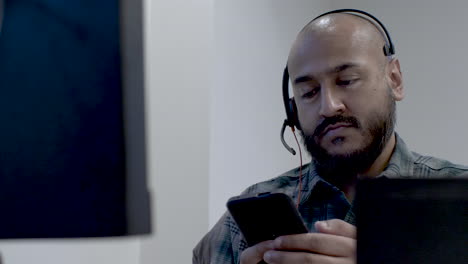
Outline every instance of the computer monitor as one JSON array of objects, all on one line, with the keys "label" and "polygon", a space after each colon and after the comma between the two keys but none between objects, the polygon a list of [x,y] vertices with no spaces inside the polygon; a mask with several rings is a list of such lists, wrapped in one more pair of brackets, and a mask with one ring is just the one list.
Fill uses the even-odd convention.
[{"label": "computer monitor", "polygon": [[28,238],[95,237],[143,234],[150,232],[150,202],[147,184],[145,130],[143,45],[143,15],[142,0],[78,0],[56,1],[43,0],[27,1],[4,0],[0,37],[0,238]]},{"label": "computer monitor", "polygon": [[357,262],[361,264],[376,263],[383,264],[398,263],[402,264],[423,263],[427,264],[440,263],[467,263],[468,257],[467,245],[468,237],[468,179],[458,178],[432,179],[423,178],[413,179],[388,179],[383,178],[375,180],[365,180],[358,183],[355,203],[357,222]]}]

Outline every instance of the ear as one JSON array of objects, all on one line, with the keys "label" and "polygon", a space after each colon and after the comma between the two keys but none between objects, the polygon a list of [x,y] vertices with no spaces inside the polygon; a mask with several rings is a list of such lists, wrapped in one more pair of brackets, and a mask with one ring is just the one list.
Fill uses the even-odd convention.
[{"label": "ear", "polygon": [[392,95],[395,101],[401,101],[404,97],[404,89],[402,75],[399,60],[395,58],[390,61],[388,67],[388,74],[390,86],[392,91]]}]

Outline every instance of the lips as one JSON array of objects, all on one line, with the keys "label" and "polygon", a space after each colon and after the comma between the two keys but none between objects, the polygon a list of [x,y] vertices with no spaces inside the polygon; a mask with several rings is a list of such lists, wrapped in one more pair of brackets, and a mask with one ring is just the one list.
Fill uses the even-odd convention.
[{"label": "lips", "polygon": [[349,123],[338,123],[331,125],[327,126],[321,135],[322,136],[326,135],[329,131],[337,129],[343,127],[353,127],[353,125]]}]

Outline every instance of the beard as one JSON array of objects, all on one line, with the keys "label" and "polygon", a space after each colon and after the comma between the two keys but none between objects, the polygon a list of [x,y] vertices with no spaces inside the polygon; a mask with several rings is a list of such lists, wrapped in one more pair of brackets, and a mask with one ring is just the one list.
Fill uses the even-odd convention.
[{"label": "beard", "polygon": [[[390,93],[387,98],[387,102],[384,112],[374,112],[364,127],[355,117],[338,115],[324,119],[317,127],[312,135],[305,134],[302,130],[300,131],[305,147],[311,156],[317,172],[321,177],[330,183],[339,186],[350,183],[356,180],[358,175],[369,169],[383,150],[393,133],[396,120],[396,104]],[[347,123],[352,127],[361,130],[368,139],[367,144],[361,148],[346,154],[331,154],[316,141],[329,125],[333,125],[339,122]]]}]

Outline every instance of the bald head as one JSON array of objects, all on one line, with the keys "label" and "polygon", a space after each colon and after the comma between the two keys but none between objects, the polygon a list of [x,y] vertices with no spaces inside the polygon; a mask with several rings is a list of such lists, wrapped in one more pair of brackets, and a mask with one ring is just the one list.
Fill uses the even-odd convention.
[{"label": "bald head", "polygon": [[316,47],[320,47],[327,46],[331,43],[341,45],[344,49],[347,46],[351,48],[357,48],[361,51],[373,56],[381,62],[380,65],[386,61],[383,48],[387,42],[382,32],[371,22],[365,18],[356,15],[344,13],[334,13],[319,18],[312,21],[303,28],[298,35],[292,47],[289,55],[288,62],[295,57],[304,55]]},{"label": "bald head", "polygon": [[385,44],[386,40],[383,34],[374,23],[370,21],[366,18],[358,15],[346,13],[332,13],[315,19],[309,23],[301,30],[300,34],[304,34],[316,32],[330,32],[341,29],[346,31],[350,31],[358,29],[363,33],[367,34],[370,40],[376,41],[378,43]]}]

